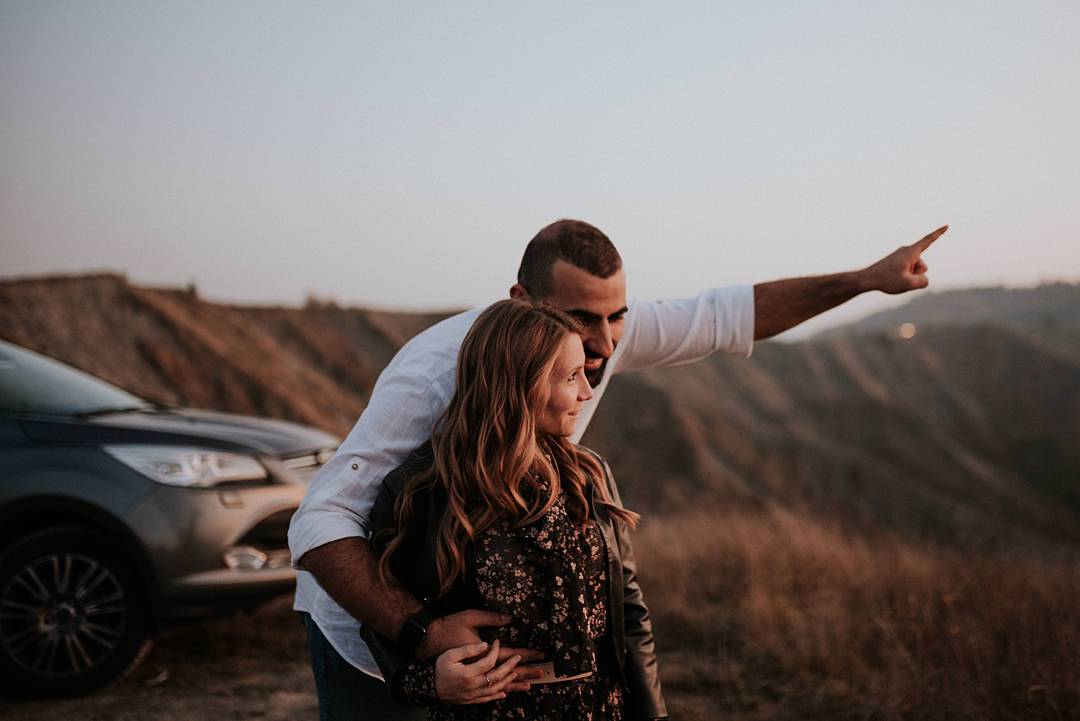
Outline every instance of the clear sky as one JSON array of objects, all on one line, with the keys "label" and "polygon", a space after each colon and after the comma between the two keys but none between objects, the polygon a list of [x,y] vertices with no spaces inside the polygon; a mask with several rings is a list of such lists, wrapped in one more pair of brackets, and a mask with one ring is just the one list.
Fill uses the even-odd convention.
[{"label": "clear sky", "polygon": [[[298,304],[309,294],[349,304],[409,309],[477,306],[505,295],[526,242],[542,225],[560,217],[581,217],[606,230],[624,254],[633,298],[687,295],[707,286],[854,269],[948,221],[953,227],[926,255],[934,288],[1080,279],[1080,5],[1075,0],[1012,2],[852,2],[544,3],[0,1],[0,276],[115,269],[138,282],[175,285],[194,281],[203,296],[224,301]],[[832,317],[835,321],[881,306],[870,298]]]}]

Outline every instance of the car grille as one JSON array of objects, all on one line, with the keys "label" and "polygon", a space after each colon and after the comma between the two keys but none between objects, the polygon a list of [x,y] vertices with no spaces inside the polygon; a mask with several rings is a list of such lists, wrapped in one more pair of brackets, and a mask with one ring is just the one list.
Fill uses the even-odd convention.
[{"label": "car grille", "polygon": [[291,518],[296,509],[288,508],[272,514],[258,523],[252,528],[238,541],[236,545],[247,545],[266,552],[288,548],[287,534]]}]

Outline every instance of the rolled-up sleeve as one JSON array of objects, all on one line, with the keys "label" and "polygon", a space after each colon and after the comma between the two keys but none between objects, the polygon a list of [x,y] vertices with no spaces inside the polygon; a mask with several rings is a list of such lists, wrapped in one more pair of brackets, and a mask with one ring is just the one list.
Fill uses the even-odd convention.
[{"label": "rolled-up sleeve", "polygon": [[377,382],[369,404],[335,455],[315,477],[303,502],[292,518],[288,535],[293,564],[297,565],[302,556],[310,550],[330,542],[351,537],[369,537],[369,514],[376,498],[381,480],[430,436],[435,420],[448,403],[447,390],[443,387],[447,380],[388,368]]},{"label": "rolled-up sleeve", "polygon": [[684,299],[637,302],[630,309],[626,334],[620,344],[624,346],[613,371],[621,373],[659,366],[675,365],[692,362],[718,352],[747,356],[752,353],[754,333],[754,302],[753,285],[740,285],[706,290],[694,297]]}]

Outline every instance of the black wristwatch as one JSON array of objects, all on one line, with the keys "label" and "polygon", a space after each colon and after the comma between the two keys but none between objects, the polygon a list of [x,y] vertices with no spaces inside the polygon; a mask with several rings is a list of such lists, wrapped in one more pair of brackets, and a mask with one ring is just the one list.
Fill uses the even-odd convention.
[{"label": "black wristwatch", "polygon": [[429,626],[437,617],[426,609],[422,609],[405,620],[396,639],[397,645],[407,653],[414,656],[426,637]]}]

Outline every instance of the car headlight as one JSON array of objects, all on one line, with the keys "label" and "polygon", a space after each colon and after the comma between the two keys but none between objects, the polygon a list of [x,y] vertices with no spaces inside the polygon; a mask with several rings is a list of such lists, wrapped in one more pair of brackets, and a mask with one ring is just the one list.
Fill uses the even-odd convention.
[{"label": "car headlight", "polygon": [[198,448],[170,446],[122,445],[109,445],[102,448],[110,455],[126,465],[160,483],[176,486],[191,487],[211,487],[222,483],[264,480],[269,476],[265,468],[255,457],[236,453]]}]

